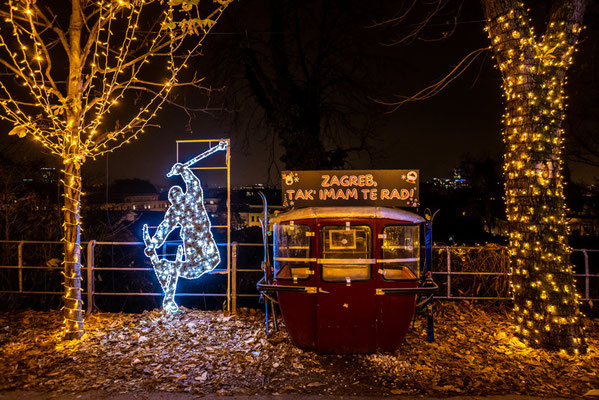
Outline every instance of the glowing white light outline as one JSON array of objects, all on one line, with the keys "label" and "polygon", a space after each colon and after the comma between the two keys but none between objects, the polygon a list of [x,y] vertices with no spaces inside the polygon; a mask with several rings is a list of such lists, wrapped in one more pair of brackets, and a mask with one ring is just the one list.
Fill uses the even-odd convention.
[{"label": "glowing white light outline", "polygon": [[[184,164],[178,163],[174,164],[167,176],[181,175],[186,185],[185,193],[179,185],[172,186],[169,190],[169,200],[172,204],[165,213],[165,217],[151,238],[146,223],[143,227],[143,238],[146,245],[144,252],[151,259],[154,270],[164,293],[163,306],[164,310],[170,313],[175,313],[179,309],[174,299],[178,278],[196,279],[215,268],[221,261],[219,252],[211,231],[212,225],[203,203],[204,197],[200,179],[191,171],[190,166],[217,151],[226,149],[228,142],[222,141],[215,146]],[[180,225],[180,234],[183,244],[178,246],[175,261],[159,258],[156,249],[164,244],[167,237]],[[198,261],[189,259],[200,253],[203,258]],[[192,215],[185,214],[193,214],[194,220],[183,225],[181,221],[186,222]],[[188,238],[189,229],[194,235]],[[183,202],[178,201],[183,196]]]}]

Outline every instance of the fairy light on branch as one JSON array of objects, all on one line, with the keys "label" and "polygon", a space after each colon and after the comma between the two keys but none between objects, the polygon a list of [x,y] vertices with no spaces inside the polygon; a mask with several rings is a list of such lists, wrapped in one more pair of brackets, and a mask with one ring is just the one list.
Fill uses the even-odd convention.
[{"label": "fairy light on branch", "polygon": [[[180,81],[178,76],[191,56],[197,53],[209,29],[219,18],[230,0],[214,0],[212,10],[202,20],[197,0],[159,2],[144,0],[98,0],[91,2],[71,2],[72,12],[67,32],[57,24],[58,16],[52,12],[52,5],[40,9],[34,0],[8,0],[0,9],[4,20],[0,32],[0,65],[9,73],[0,78],[0,119],[12,123],[14,127],[10,133],[22,137],[29,136],[63,160],[64,213],[65,323],[66,338],[78,338],[83,332],[81,313],[80,235],[81,229],[81,168],[85,161],[114,150],[136,139],[145,129],[175,88],[190,83]],[[122,126],[111,120],[111,112],[121,103],[141,94],[141,103]],[[158,81],[144,81],[140,77],[155,76],[160,64],[148,65],[150,58],[161,61],[164,69]],[[203,26],[202,33],[183,51],[182,43],[191,33],[200,33],[189,26]],[[139,34],[145,17],[153,28]],[[63,66],[66,58],[68,75],[56,68],[52,61]],[[166,8],[161,14],[156,12],[161,5]],[[182,54],[176,57],[171,50]],[[166,23],[167,29],[160,28]]]}]

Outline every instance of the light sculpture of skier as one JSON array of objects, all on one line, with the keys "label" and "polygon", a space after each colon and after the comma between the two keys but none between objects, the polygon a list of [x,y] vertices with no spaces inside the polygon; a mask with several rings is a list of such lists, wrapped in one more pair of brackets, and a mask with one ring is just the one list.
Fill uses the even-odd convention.
[{"label": "light sculpture of skier", "polygon": [[[218,145],[213,147],[184,164],[175,163],[166,177],[180,175],[185,183],[186,191],[177,185],[171,187],[168,194],[170,205],[166,212],[163,220],[159,225],[153,237],[150,237],[147,224],[143,226],[143,239],[146,247],[144,251],[151,261],[160,284],[164,292],[163,308],[168,312],[173,313],[179,310],[174,299],[178,278],[195,279],[212,270],[220,263],[220,257],[216,243],[212,235],[210,221],[203,203],[203,193],[200,179],[191,171],[190,166],[214,153],[227,147],[227,141],[221,141]],[[161,259],[158,255],[156,249],[163,245],[170,233],[179,226],[180,234],[183,244],[178,246],[176,260]]]}]

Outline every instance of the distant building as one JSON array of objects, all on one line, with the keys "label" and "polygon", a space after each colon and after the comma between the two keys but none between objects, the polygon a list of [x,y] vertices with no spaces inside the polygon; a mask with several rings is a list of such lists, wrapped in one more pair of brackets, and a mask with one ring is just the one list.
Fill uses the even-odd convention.
[{"label": "distant building", "polygon": [[432,182],[434,187],[444,189],[458,189],[465,188],[469,186],[467,181],[461,175],[461,169],[454,169],[452,173],[452,177],[448,178],[439,178],[435,177]]},{"label": "distant building", "polygon": [[221,198],[217,197],[205,197],[204,201],[204,205],[207,212],[212,213],[216,213],[218,210],[219,206],[222,202]]},{"label": "distant building", "polygon": [[133,195],[125,196],[124,202],[118,203],[108,203],[103,205],[100,209],[115,211],[124,211],[128,210],[139,211],[157,211],[164,212],[170,204],[168,200],[160,200],[158,194],[141,194],[137,195]]},{"label": "distant building", "polygon": [[31,169],[24,173],[28,174],[21,179],[24,182],[39,184],[57,184],[59,181],[58,172],[56,168],[50,167],[41,167],[38,169]]},{"label": "distant building", "polygon": [[258,183],[257,185],[236,187],[232,190],[231,197],[232,198],[231,211],[237,218],[232,218],[232,229],[236,230],[251,227],[261,227],[260,220],[263,216],[263,207],[261,198],[259,192],[263,193],[267,200],[268,208],[268,216],[271,217],[275,212],[279,212],[284,208],[281,204],[281,193],[280,189],[266,187]]},{"label": "distant building", "polygon": [[568,233],[573,236],[588,237],[592,237],[599,238],[599,190],[596,185],[590,185],[582,189],[581,196],[578,200],[572,202],[576,204],[575,209],[568,211]]},{"label": "distant building", "polygon": [[[260,221],[263,217],[264,211],[262,205],[248,205],[242,209],[234,210],[239,216],[242,222],[241,226],[236,229],[255,226],[257,227],[261,227],[261,223]],[[268,205],[268,216],[269,220],[273,215],[283,210],[283,206],[279,205]]]},{"label": "distant building", "polygon": [[568,220],[568,233],[571,235],[586,236],[590,236],[599,237],[599,217],[575,217]]},{"label": "distant building", "polygon": [[[261,199],[257,192],[263,192],[268,200],[268,211],[269,217],[283,209],[280,202],[280,190],[265,187],[261,185],[245,186],[231,190],[231,230],[238,230],[250,227],[260,227],[260,220],[263,216],[263,208]],[[155,194],[144,194],[126,195],[122,202],[104,204],[100,209],[114,211],[159,212],[165,212],[171,204],[163,195]],[[227,192],[225,188],[204,188],[204,206],[211,220],[213,225],[219,226],[226,225],[227,217]]]},{"label": "distant building", "polygon": [[58,183],[58,172],[56,168],[50,167],[42,167],[41,169],[40,167],[41,182],[46,183]]}]

